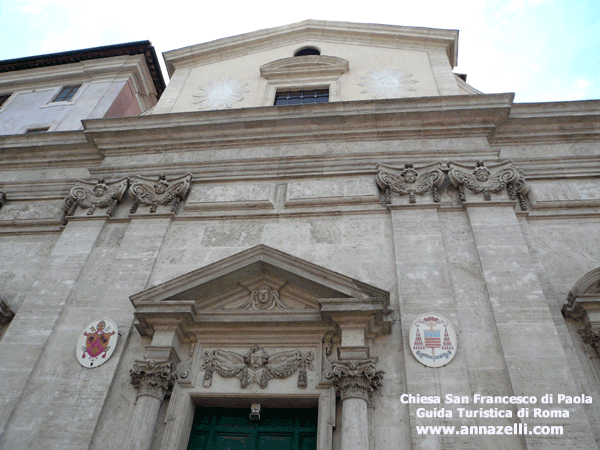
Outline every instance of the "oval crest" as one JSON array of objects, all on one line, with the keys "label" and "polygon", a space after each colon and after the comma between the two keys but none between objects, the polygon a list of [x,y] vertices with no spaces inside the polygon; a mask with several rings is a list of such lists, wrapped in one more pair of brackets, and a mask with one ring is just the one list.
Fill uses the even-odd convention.
[{"label": "oval crest", "polygon": [[430,313],[418,316],[413,322],[409,331],[409,344],[412,352],[416,359],[427,367],[439,367],[447,365],[455,356],[457,345],[457,339],[455,331],[450,321],[440,314]]},{"label": "oval crest", "polygon": [[110,358],[116,347],[118,336],[118,330],[116,325],[112,320],[104,318],[100,318],[89,323],[79,336],[76,351],[76,355],[77,359],[82,366],[88,368],[95,368],[105,363]]}]

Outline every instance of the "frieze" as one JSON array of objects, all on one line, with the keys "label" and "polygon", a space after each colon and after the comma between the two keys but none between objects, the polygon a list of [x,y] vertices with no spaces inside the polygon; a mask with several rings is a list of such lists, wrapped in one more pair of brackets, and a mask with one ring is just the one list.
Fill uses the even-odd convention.
[{"label": "frieze", "polygon": [[176,379],[176,374],[172,367],[172,361],[137,360],[130,371],[131,383],[138,391],[138,396],[149,395],[157,398],[162,401],[165,397],[169,395],[174,383]]},{"label": "frieze", "polygon": [[134,200],[133,205],[130,210],[132,214],[136,213],[140,204],[150,206],[150,213],[155,213],[159,205],[167,205],[171,204],[171,213],[176,212],[182,200],[186,197],[190,190],[192,175],[188,174],[168,181],[165,174],[160,174],[157,181],[152,179],[140,176],[131,177],[131,184],[129,191]]},{"label": "frieze", "polygon": [[377,182],[379,186],[385,193],[385,198],[386,204],[391,204],[391,191],[403,195],[409,195],[409,203],[416,203],[416,194],[422,194],[431,190],[434,203],[440,202],[440,196],[439,191],[444,181],[444,175],[440,162],[416,169],[411,163],[407,163],[403,168],[397,168],[381,164],[377,164]]},{"label": "frieze", "polygon": [[281,379],[289,377],[297,371],[299,372],[297,384],[299,388],[307,388],[307,370],[314,370],[314,355],[313,351],[303,352],[298,350],[279,352],[270,356],[261,346],[253,345],[246,354],[242,355],[234,352],[217,349],[209,352],[204,352],[201,369],[205,371],[203,382],[205,388],[211,387],[214,372],[224,378],[239,378],[241,388],[245,388],[255,382],[262,388],[266,388],[270,380],[274,378]]},{"label": "frieze", "polygon": [[66,216],[73,216],[78,206],[82,208],[87,209],[86,214],[92,216],[97,208],[105,208],[108,216],[112,215],[116,207],[120,202],[129,184],[129,179],[126,177],[110,182],[106,182],[105,179],[101,179],[96,183],[81,180],[77,180],[76,185],[70,191],[68,196],[65,200]]},{"label": "frieze", "polygon": [[501,163],[487,166],[483,161],[477,161],[475,168],[454,162],[448,163],[449,169],[448,175],[451,183],[458,189],[460,201],[466,201],[465,188],[476,194],[483,194],[484,201],[490,201],[492,198],[491,193],[497,194],[503,190],[507,189],[509,197],[513,200],[518,199],[521,209],[527,209],[527,204],[525,199],[529,189],[523,175],[516,169],[511,161],[505,161]]},{"label": "frieze", "polygon": [[371,401],[372,393],[381,387],[384,373],[383,371],[377,371],[375,367],[375,360],[371,359],[366,360],[360,360],[338,361],[332,363],[332,369],[333,383],[339,396],[342,401],[347,398],[361,398],[367,401]]}]

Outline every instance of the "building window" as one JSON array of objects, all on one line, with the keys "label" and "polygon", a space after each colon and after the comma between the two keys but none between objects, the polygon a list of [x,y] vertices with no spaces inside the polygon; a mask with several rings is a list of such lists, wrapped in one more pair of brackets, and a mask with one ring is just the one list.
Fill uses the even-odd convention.
[{"label": "building window", "polygon": [[276,93],[274,105],[280,106],[285,105],[310,104],[315,103],[325,103],[329,101],[329,89],[314,89],[310,90],[290,91],[277,91]]},{"label": "building window", "polygon": [[0,94],[0,108],[2,107],[5,102],[9,99],[12,94]]},{"label": "building window", "polygon": [[48,131],[49,129],[49,127],[42,127],[38,128],[35,128],[27,129],[26,134],[43,133]]},{"label": "building window", "polygon": [[313,47],[304,47],[294,53],[294,57],[303,56],[308,56],[313,55],[317,56],[321,54],[319,50],[317,48]]},{"label": "building window", "polygon": [[82,85],[75,85],[73,86],[66,86],[62,88],[58,95],[54,98],[53,102],[64,102],[72,100],[72,99],[81,86]]}]

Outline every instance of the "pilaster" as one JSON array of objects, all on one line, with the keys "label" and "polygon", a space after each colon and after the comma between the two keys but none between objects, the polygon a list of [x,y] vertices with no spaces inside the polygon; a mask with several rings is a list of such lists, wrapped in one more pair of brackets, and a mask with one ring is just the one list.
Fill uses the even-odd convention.
[{"label": "pilaster", "polygon": [[[545,298],[512,204],[504,202],[467,202],[466,207],[472,228],[497,330],[514,395],[533,395],[539,398],[548,393],[560,393],[573,396],[582,393],[576,391],[567,361]],[[568,441],[568,448],[577,449],[592,448],[596,446],[590,426],[582,408],[576,406],[560,405],[565,409],[570,409],[569,420],[561,423],[560,419],[554,419],[552,425],[563,425],[568,432],[559,441],[550,436],[528,435],[524,438],[528,448],[563,449]],[[528,426],[546,425],[544,419],[527,418]]]}]

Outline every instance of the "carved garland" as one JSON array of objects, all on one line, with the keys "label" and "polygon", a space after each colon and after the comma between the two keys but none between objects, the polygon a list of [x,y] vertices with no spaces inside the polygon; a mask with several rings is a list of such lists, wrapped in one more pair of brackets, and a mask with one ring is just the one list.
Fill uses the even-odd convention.
[{"label": "carved garland", "polygon": [[270,356],[259,345],[253,345],[245,355],[218,349],[211,352],[204,352],[201,369],[205,371],[203,382],[205,388],[211,387],[214,372],[225,378],[238,378],[242,389],[256,382],[261,388],[266,388],[272,378],[284,379],[299,371],[298,380],[298,388],[307,388],[307,369],[314,370],[313,362],[314,358],[314,352],[302,352],[298,350],[281,352]]},{"label": "carved garland", "polygon": [[136,212],[140,204],[150,206],[150,213],[156,212],[158,205],[167,205],[172,202],[171,212],[175,213],[178,208],[181,201],[186,197],[189,192],[192,175],[188,174],[175,179],[170,182],[167,179],[165,174],[160,174],[157,181],[140,176],[136,177],[132,177],[132,182],[129,191],[134,199],[134,203],[130,210],[132,214]]},{"label": "carved garland", "polygon": [[139,360],[134,363],[133,367],[130,371],[131,383],[138,391],[138,397],[144,395],[149,395],[157,398],[162,401],[167,396],[168,396],[176,378],[176,374],[172,367],[172,363],[169,361]]},{"label": "carved garland", "polygon": [[379,187],[384,192],[386,205],[391,204],[391,193],[395,192],[401,195],[408,195],[409,203],[416,203],[416,195],[431,191],[434,202],[440,203],[440,190],[446,179],[445,171],[448,173],[448,178],[452,185],[457,188],[460,200],[466,202],[465,187],[476,194],[482,193],[485,201],[491,201],[491,193],[497,193],[506,188],[509,196],[513,200],[518,200],[521,210],[528,210],[527,197],[529,186],[525,180],[524,175],[515,168],[511,161],[505,161],[494,165],[486,166],[483,161],[478,161],[474,168],[458,163],[448,163],[447,167],[437,163],[417,168],[411,163],[407,163],[403,168],[399,168],[378,164],[376,179]]},{"label": "carved garland", "polygon": [[78,180],[75,186],[70,191],[68,196],[65,200],[66,216],[72,216],[75,212],[78,206],[88,209],[86,215],[93,215],[97,208],[107,208],[106,215],[111,216],[119,202],[120,202],[129,184],[129,179],[125,177],[113,182],[106,182],[105,179],[101,179],[96,183],[86,181]]},{"label": "carved garland", "polygon": [[385,191],[386,204],[391,204],[391,191],[404,195],[408,194],[410,203],[416,203],[416,199],[415,194],[421,194],[431,190],[434,202],[440,202],[439,189],[442,185],[444,180],[444,174],[441,169],[439,163],[421,168],[418,170],[414,168],[413,164],[407,163],[402,170],[381,164],[377,164],[377,182],[381,189]]}]

